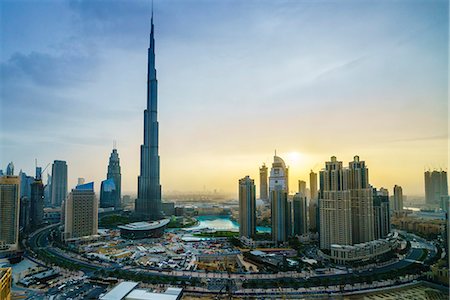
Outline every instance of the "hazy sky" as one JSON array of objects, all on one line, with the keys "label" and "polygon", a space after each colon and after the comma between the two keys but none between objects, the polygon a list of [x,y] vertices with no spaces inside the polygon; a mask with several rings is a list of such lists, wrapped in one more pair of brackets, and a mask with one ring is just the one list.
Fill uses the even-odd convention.
[{"label": "hazy sky", "polygon": [[[270,166],[275,148],[290,167],[290,187],[294,192],[298,178],[308,181],[309,169],[319,171],[330,156],[335,155],[346,164],[357,153],[369,167],[371,185],[392,189],[395,183],[402,186],[406,195],[424,194],[423,168],[448,168],[448,1],[312,1],[156,1],[154,3],[156,50],[156,62],[158,71],[161,173],[162,192],[214,190],[236,193],[238,179],[248,174],[258,182],[258,166],[264,162]],[[0,168],[5,169],[9,160],[29,174],[34,174],[34,158],[42,167],[56,159],[67,160],[69,168],[69,189],[75,185],[77,176],[96,181],[96,192],[105,176],[113,139],[117,141],[121,162],[123,191],[136,194],[143,129],[143,113],[146,103],[146,70],[151,1],[7,1],[1,0],[1,44]]]}]

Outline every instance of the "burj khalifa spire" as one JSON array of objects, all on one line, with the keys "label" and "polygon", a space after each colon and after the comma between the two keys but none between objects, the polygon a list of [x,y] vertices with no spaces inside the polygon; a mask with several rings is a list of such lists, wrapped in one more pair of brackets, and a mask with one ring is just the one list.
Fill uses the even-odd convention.
[{"label": "burj khalifa spire", "polygon": [[161,196],[160,173],[160,158],[158,152],[158,148],[159,144],[158,140],[159,126],[157,119],[157,84],[155,62],[155,42],[154,37],[153,8],[152,10],[150,40],[150,44],[148,50],[147,92],[147,108],[144,112],[144,142],[141,146],[140,176],[138,178],[138,197],[135,203],[135,210],[136,214],[141,215],[147,220],[157,220],[161,218]]}]

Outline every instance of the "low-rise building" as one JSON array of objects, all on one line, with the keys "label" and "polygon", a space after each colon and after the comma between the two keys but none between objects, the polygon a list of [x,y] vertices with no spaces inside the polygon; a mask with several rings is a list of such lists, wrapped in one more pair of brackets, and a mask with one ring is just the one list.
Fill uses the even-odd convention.
[{"label": "low-rise building", "polygon": [[103,300],[149,300],[153,299],[164,300],[177,300],[181,299],[182,295],[182,288],[169,287],[163,292],[159,292],[143,289],[137,288],[139,283],[133,282],[122,282],[116,286],[110,291],[98,299]]}]

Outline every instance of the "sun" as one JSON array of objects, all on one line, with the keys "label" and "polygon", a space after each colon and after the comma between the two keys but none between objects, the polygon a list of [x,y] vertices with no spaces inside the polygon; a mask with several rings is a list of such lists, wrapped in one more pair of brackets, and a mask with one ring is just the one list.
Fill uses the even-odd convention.
[{"label": "sun", "polygon": [[292,164],[297,164],[301,161],[302,155],[301,153],[296,151],[292,151],[287,154],[287,159],[289,164],[294,165]]}]

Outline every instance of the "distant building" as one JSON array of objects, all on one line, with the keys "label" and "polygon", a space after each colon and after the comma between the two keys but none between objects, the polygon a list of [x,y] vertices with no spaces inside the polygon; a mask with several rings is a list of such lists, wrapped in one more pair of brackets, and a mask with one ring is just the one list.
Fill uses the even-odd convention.
[{"label": "distant building", "polygon": [[117,200],[117,193],[118,193],[113,177],[108,179],[101,182],[100,195],[100,207],[103,208],[107,208],[112,207],[116,208]]},{"label": "distant building", "polygon": [[85,178],[78,178],[77,183],[77,185],[80,185],[85,184]]},{"label": "distant building", "polygon": [[89,237],[97,234],[98,228],[98,206],[97,199],[95,195],[93,182],[82,185],[79,185],[70,192],[64,205],[65,209],[64,220],[65,218],[64,239],[68,241],[84,237]]},{"label": "distant building", "polygon": [[6,171],[6,175],[9,176],[14,176],[14,166],[13,162],[10,162],[7,166]]},{"label": "distant building", "polygon": [[259,170],[260,172],[260,198],[261,200],[265,200],[267,201],[269,199],[268,194],[268,169],[264,163],[260,168]]},{"label": "distant building", "polygon": [[107,179],[112,179],[114,180],[115,188],[116,192],[114,196],[113,205],[115,209],[120,209],[121,207],[121,172],[119,155],[118,154],[117,149],[114,148],[110,156],[109,160],[107,176]]},{"label": "distant building", "polygon": [[65,161],[55,160],[52,166],[52,177],[51,188],[52,186],[51,195],[51,205],[57,207],[61,206],[62,203],[65,199],[67,195],[67,175],[68,177],[67,165]]},{"label": "distant building", "polygon": [[380,239],[385,238],[390,232],[391,227],[390,224],[390,218],[389,197],[388,190],[381,188],[378,192],[375,188],[373,192],[374,196],[373,198],[374,218],[374,229],[375,239]]},{"label": "distant building", "polygon": [[175,215],[175,203],[173,202],[162,202],[162,210],[165,216],[171,216]]},{"label": "distant building", "polygon": [[44,188],[44,206],[46,207],[50,207],[51,205],[52,198],[51,196],[52,188],[51,184],[52,180],[52,178],[50,174],[47,174],[47,183]]},{"label": "distant building", "polygon": [[298,193],[294,195],[293,200],[293,209],[294,229],[293,231],[294,235],[304,235],[308,233],[307,210],[308,212],[307,205],[307,200],[305,195],[301,193]]},{"label": "distant building", "polygon": [[19,228],[19,216],[20,204],[19,199],[20,195],[20,178],[17,176],[2,176],[0,179],[0,245],[0,251],[5,250],[18,250]]},{"label": "distant building", "polygon": [[239,233],[240,237],[244,237],[251,238],[255,236],[256,232],[256,194],[254,180],[247,176],[239,180]]},{"label": "distant building", "polygon": [[446,201],[448,201],[448,191],[447,172],[443,171],[439,171],[433,170],[435,171],[426,171],[424,175],[425,179],[425,198],[427,204],[445,206]]},{"label": "distant building", "polygon": [[34,180],[35,179],[31,176],[27,176],[27,174],[21,170],[20,170],[19,174],[20,180],[20,197],[28,197],[29,200],[31,197],[31,185]]},{"label": "distant building", "polygon": [[31,231],[31,202],[29,198],[25,196],[24,196],[20,198],[19,223],[19,227],[21,231],[26,233],[27,232]]},{"label": "distant building", "polygon": [[298,180],[298,192],[305,196],[306,198],[307,194],[306,182],[302,180]]},{"label": "distant building", "polygon": [[36,230],[39,226],[43,224],[44,208],[44,186],[41,179],[36,179],[31,185],[31,192],[30,215],[30,225],[32,230]]},{"label": "distant building", "polygon": [[394,194],[393,197],[393,211],[396,212],[402,212],[403,210],[403,196],[402,187],[400,186],[395,185],[393,189]]},{"label": "distant building", "polygon": [[317,177],[317,173],[316,173],[311,170],[310,175],[310,198],[308,210],[309,216],[309,230],[313,232],[317,232],[318,222],[319,213],[318,212],[318,194]]},{"label": "distant building", "polygon": [[0,268],[0,299],[4,300],[8,300],[12,299],[11,291],[12,283],[12,269],[13,268],[10,267],[6,268]]},{"label": "distant building", "polygon": [[269,183],[269,194],[271,206],[272,237],[275,242],[286,242],[289,235],[289,227],[288,198],[288,170],[283,159],[275,155],[270,174]]}]

